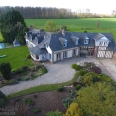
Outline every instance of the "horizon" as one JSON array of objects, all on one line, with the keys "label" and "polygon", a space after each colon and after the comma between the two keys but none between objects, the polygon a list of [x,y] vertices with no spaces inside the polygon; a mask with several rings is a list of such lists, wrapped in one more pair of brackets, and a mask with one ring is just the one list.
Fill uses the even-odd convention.
[{"label": "horizon", "polygon": [[[101,0],[103,1],[99,0],[85,0],[87,1],[83,0],[67,0],[69,1],[64,0],[60,1],[62,0],[57,1],[53,0],[46,1],[46,0],[39,1],[41,0],[34,0],[31,2],[27,0],[22,1],[22,0],[19,2],[18,2],[15,0],[6,0],[2,1],[2,2],[0,6],[9,6],[13,7],[18,6],[29,7],[27,6],[34,7],[49,7],[62,8],[71,9],[72,12],[79,12],[81,11],[83,13],[87,11],[88,8],[90,11],[90,13],[105,14],[109,15],[112,14],[113,9],[114,10],[116,10],[115,4],[116,4],[115,0]],[[61,3],[62,1],[62,5]]]}]

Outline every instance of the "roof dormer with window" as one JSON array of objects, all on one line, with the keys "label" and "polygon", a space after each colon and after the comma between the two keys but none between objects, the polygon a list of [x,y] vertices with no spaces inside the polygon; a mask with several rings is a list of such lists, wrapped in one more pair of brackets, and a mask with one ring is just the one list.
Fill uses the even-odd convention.
[{"label": "roof dormer with window", "polygon": [[67,40],[65,38],[59,37],[59,40],[61,44],[63,47],[67,47]]},{"label": "roof dormer with window", "polygon": [[89,39],[86,35],[84,38],[84,44],[88,44],[89,43]]},{"label": "roof dormer with window", "polygon": [[108,47],[110,40],[103,35],[103,34],[100,33],[98,34],[94,37],[95,42],[95,46],[101,46]]},{"label": "roof dormer with window", "polygon": [[78,42],[79,38],[75,36],[71,36],[71,38],[74,44],[77,45],[78,45]]}]

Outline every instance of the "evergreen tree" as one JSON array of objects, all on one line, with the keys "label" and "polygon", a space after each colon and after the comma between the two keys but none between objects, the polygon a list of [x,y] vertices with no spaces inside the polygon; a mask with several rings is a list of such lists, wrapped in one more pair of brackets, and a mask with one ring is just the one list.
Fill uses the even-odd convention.
[{"label": "evergreen tree", "polygon": [[23,30],[26,26],[26,24],[25,24],[23,16],[20,14],[21,13],[13,9],[10,11],[6,12],[3,14],[2,15],[0,20],[0,24],[1,32],[5,42],[12,43],[14,41],[15,37],[18,37],[19,41],[20,42],[22,43],[20,44],[25,44],[24,35],[23,37],[24,33],[24,32],[20,30]]},{"label": "evergreen tree", "polygon": [[0,66],[0,71],[4,79],[7,80],[11,79],[11,68],[10,63],[2,63]]}]

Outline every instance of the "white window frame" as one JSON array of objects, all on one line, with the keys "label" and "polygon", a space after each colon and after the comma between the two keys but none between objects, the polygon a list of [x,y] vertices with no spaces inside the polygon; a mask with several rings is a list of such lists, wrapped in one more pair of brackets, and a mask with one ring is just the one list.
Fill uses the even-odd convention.
[{"label": "white window frame", "polygon": [[63,58],[67,58],[67,52],[65,52],[67,51],[63,52]]},{"label": "white window frame", "polygon": [[89,40],[90,39],[84,39],[84,44],[88,44]]},{"label": "white window frame", "polygon": [[58,53],[56,55],[57,60],[60,60],[61,59],[61,55],[62,54]]}]

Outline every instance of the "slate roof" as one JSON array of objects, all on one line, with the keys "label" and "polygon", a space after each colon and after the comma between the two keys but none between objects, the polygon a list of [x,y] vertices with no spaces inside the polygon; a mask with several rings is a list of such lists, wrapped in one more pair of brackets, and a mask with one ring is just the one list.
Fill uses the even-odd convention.
[{"label": "slate roof", "polygon": [[39,49],[38,47],[33,47],[28,49],[34,54],[41,55],[39,54],[44,54],[48,53],[46,49],[47,48],[43,48]]},{"label": "slate roof", "polygon": [[[71,32],[73,33],[67,32],[66,31],[65,35],[64,37],[60,31],[59,33],[53,34],[52,33],[50,43],[49,45],[52,51],[55,51],[53,52],[58,51],[68,49],[80,46],[85,46],[94,47],[95,45],[95,41],[94,39],[96,35],[98,35],[98,34],[98,33],[91,33],[77,32]],[[102,33],[102,34],[99,34],[100,35],[100,36],[98,36],[98,39],[101,35],[104,34],[103,35],[110,40],[108,48],[108,50],[114,51],[115,43],[113,37],[111,33]],[[59,40],[59,37],[64,38],[67,40],[67,46],[65,47],[62,46]],[[79,38],[78,45],[75,45],[71,38],[71,36],[75,36]],[[84,40],[86,36],[89,38],[89,42],[88,44],[84,44]],[[97,37],[95,38],[97,39]]]},{"label": "slate roof", "polygon": [[13,42],[14,45],[20,44],[18,40],[16,38]]},{"label": "slate roof", "polygon": [[98,33],[94,38],[94,40],[100,40],[103,36],[104,38],[104,35],[100,33]]}]

